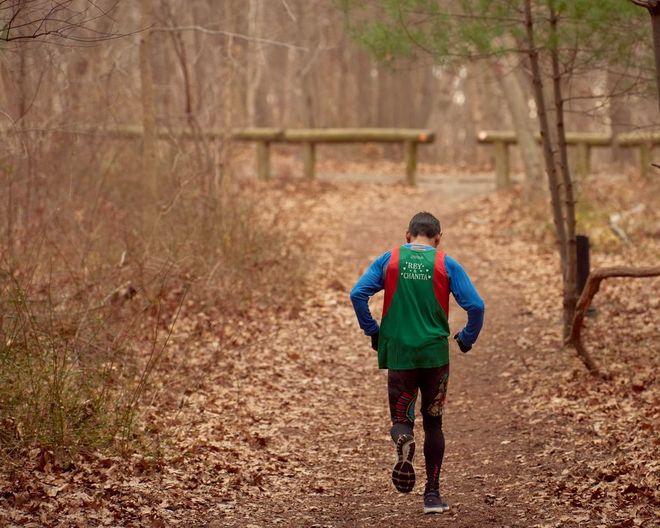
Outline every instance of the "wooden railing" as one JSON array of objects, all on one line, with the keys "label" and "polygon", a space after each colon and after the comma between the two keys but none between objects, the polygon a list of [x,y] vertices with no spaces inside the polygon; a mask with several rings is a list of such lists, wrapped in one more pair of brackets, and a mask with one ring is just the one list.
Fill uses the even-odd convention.
[{"label": "wooden railing", "polygon": [[660,132],[651,132],[649,133],[637,132],[619,134],[615,139],[616,143],[621,147],[627,147],[638,148],[639,152],[639,170],[641,178],[648,178],[652,161],[651,159],[654,146],[660,144]]},{"label": "wooden railing", "polygon": [[[220,129],[205,129],[197,131],[190,129],[175,129],[159,128],[156,135],[160,139],[198,139],[215,140],[225,138],[256,143],[257,174],[260,179],[270,178],[270,148],[273,143],[295,143],[303,145],[304,174],[308,178],[315,177],[316,151],[316,144],[341,143],[400,143],[404,146],[405,160],[405,171],[407,183],[414,186],[416,182],[417,150],[419,144],[431,144],[435,138],[435,133],[431,130],[382,128],[334,128],[300,129],[264,128],[250,128],[234,129],[227,131]],[[47,129],[26,131],[33,133],[66,133],[80,135],[98,135],[121,139],[142,138],[142,130],[141,126],[116,126],[103,128]],[[15,132],[13,129],[0,130],[0,135]]]},{"label": "wooden railing", "polygon": [[427,130],[405,129],[367,128],[328,128],[324,129],[273,129],[267,134],[264,129],[247,129],[234,133],[233,137],[238,140],[257,142],[257,173],[260,178],[267,179],[270,174],[270,144],[275,143],[299,143],[303,145],[304,175],[308,178],[313,178],[315,174],[316,152],[316,144],[341,143],[400,143],[404,146],[406,173],[406,179],[409,185],[416,185],[417,148],[420,143],[427,144],[432,143],[435,138],[434,132]]},{"label": "wooden railing", "polygon": [[[509,146],[518,142],[514,131],[480,131],[477,136],[478,142],[484,144],[494,144],[496,183],[498,188],[506,187],[510,182]],[[576,175],[584,176],[591,172],[591,148],[596,147],[607,147],[612,145],[612,138],[611,134],[601,133],[569,132],[566,135],[567,144],[577,147]],[[541,142],[540,134],[536,133],[536,141]]]}]

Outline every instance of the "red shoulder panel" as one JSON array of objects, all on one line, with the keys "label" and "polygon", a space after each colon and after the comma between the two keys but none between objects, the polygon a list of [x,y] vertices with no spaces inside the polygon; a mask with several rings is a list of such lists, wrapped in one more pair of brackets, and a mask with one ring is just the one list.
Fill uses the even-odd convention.
[{"label": "red shoulder panel", "polygon": [[435,296],[438,302],[443,309],[447,318],[449,314],[449,292],[450,294],[449,280],[445,265],[445,254],[439,250],[436,250],[436,254],[433,278],[433,287]]},{"label": "red shoulder panel", "polygon": [[398,282],[399,272],[400,246],[392,250],[390,259],[386,270],[386,274],[384,284],[384,300],[382,316],[383,318],[385,316],[391,304],[393,296],[396,290]]}]

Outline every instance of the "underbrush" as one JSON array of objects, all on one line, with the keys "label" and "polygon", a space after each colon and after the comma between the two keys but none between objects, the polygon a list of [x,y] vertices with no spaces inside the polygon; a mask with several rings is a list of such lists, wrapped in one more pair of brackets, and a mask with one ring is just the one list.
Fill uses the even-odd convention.
[{"label": "underbrush", "polygon": [[[106,300],[97,299],[98,305],[89,304],[90,299],[53,292],[49,283],[38,285],[3,270],[0,274],[1,293],[0,308],[0,406],[2,412],[2,430],[0,434],[0,448],[6,455],[20,455],[23,449],[30,447],[40,449],[43,457],[68,458],[80,450],[116,444],[125,448],[134,438],[137,406],[158,356],[168,339],[158,336],[155,322],[150,342],[140,335],[146,330],[144,313],[151,308],[150,302],[141,302],[139,308],[124,311],[113,294]],[[132,291],[126,291],[123,295],[134,295]]]},{"label": "underbrush", "polygon": [[[595,174],[582,180],[576,204],[576,219],[577,233],[589,236],[592,251],[613,256],[635,250],[649,240],[654,241],[660,239],[660,213],[656,205],[660,197],[660,187],[653,179],[648,181],[617,175]],[[555,233],[549,206],[549,199],[544,196],[537,201],[523,202],[522,193],[517,189],[518,203],[512,204],[509,212],[514,222],[507,225],[508,232],[529,241],[541,242],[543,246],[551,246],[555,244]]]},{"label": "underbrush", "polygon": [[161,156],[157,187],[143,181],[135,151],[63,150],[51,149],[32,162],[30,177],[19,177],[21,164],[6,153],[0,188],[0,213],[5,227],[0,245],[0,452],[7,462],[20,461],[23,454],[38,448],[41,458],[65,460],[77,453],[99,448],[129,449],[139,445],[143,435],[140,423],[140,407],[177,319],[213,305],[216,317],[229,316],[256,302],[274,307],[294,304],[306,277],[298,262],[301,246],[294,242],[292,220],[280,218],[278,204],[267,199],[268,187],[243,188],[236,183],[211,181],[202,168],[180,153]]},{"label": "underbrush", "polygon": [[[566,469],[560,472],[548,471],[544,492],[546,500],[558,501],[567,507],[587,526],[590,518],[604,526],[651,526],[657,514],[658,491],[656,424],[658,420],[658,365],[657,322],[660,317],[658,295],[659,278],[631,279],[623,278],[604,281],[592,305],[596,310],[585,321],[584,340],[595,361],[610,377],[607,381],[591,376],[571,350],[562,346],[561,326],[561,281],[554,237],[539,234],[549,232],[548,228],[530,220],[516,192],[481,199],[479,205],[480,216],[466,221],[474,236],[493,241],[489,257],[498,261],[511,288],[515,288],[524,302],[519,314],[520,334],[515,341],[521,362],[527,367],[520,377],[509,381],[512,390],[520,394],[520,402],[516,407],[523,418],[546,424],[544,456],[560,457]],[[583,187],[578,206],[579,231],[591,237],[591,268],[621,265],[638,267],[657,265],[660,254],[660,218],[656,206],[659,189],[656,183],[595,176]]]}]

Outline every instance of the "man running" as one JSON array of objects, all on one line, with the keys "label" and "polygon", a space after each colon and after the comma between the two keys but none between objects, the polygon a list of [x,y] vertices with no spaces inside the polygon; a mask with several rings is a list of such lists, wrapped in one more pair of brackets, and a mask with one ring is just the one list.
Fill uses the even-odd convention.
[{"label": "man running", "polygon": [[[372,348],[377,351],[379,368],[388,370],[388,396],[392,423],[391,436],[396,446],[397,460],[392,473],[393,484],[400,493],[411,492],[416,481],[412,463],[415,450],[413,431],[417,393],[421,392],[421,410],[425,434],[424,449],[426,468],[426,485],[424,495],[424,513],[444,512],[450,508],[439,494],[439,481],[445,446],[442,418],[449,374],[448,317],[449,292],[468,315],[467,326],[454,336],[461,351],[467,353],[475,342],[482,327],[484,315],[484,303],[465,271],[458,262],[438,249],[442,232],[438,219],[428,212],[420,212],[411,219],[406,236],[406,244],[385,253],[376,259],[357,282],[350,294],[360,327],[371,338]],[[380,328],[371,315],[368,304],[369,298],[382,289],[386,290]]]}]

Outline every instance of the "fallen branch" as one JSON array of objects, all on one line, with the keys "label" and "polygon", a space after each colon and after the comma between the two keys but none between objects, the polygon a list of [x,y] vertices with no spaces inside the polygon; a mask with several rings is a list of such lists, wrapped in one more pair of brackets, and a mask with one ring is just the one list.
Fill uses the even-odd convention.
[{"label": "fallen branch", "polygon": [[601,282],[606,278],[621,277],[643,278],[648,277],[660,276],[660,266],[636,268],[628,267],[617,267],[599,268],[594,270],[590,273],[581,295],[577,303],[570,333],[564,344],[574,347],[578,356],[592,374],[601,377],[606,377],[606,375],[600,371],[597,365],[584,345],[582,341],[581,335],[584,319],[594,297],[599,290]]}]

